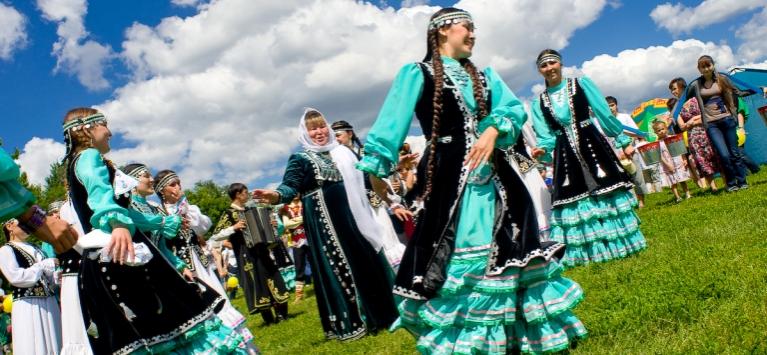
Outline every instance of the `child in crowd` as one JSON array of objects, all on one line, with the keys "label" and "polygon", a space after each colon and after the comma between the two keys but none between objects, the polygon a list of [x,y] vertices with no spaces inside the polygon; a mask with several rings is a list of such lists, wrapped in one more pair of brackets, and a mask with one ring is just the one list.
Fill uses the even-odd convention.
[{"label": "child in crowd", "polygon": [[680,185],[685,194],[685,198],[689,199],[691,196],[686,182],[691,178],[687,166],[687,162],[682,155],[674,157],[671,155],[663,139],[668,136],[668,126],[666,122],[662,120],[656,120],[652,122],[652,127],[660,142],[661,156],[661,163],[659,164],[664,173],[663,175],[666,181],[671,187],[677,202],[681,202],[682,198],[679,191]]}]

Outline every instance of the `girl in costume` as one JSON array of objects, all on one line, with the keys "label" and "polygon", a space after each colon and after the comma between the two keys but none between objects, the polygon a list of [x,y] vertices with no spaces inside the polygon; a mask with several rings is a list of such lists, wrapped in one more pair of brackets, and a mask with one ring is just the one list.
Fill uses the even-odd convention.
[{"label": "girl in costume", "polygon": [[[216,349],[220,353],[246,353],[244,349],[238,347],[243,339],[215,318],[215,312],[225,300],[213,291],[185,281],[167,261],[146,235],[139,231],[128,209],[130,202],[129,190],[131,179],[118,170],[101,155],[110,151],[109,142],[111,135],[104,115],[91,108],[76,108],[66,114],[63,124],[67,152],[65,157],[70,199],[84,231],[88,233],[95,229],[111,235],[107,246],[102,248],[84,248],[81,255],[59,255],[65,272],[77,272],[79,279],[80,301],[92,351],[97,354],[160,353],[171,352],[193,354]],[[137,253],[139,244],[145,249],[143,254]]]},{"label": "girl in costume", "polygon": [[[154,188],[154,181],[147,165],[134,163],[126,166],[121,169],[124,173],[138,181],[131,195],[130,210],[134,211],[141,215],[141,218],[133,218],[137,228],[142,231],[147,232],[150,239],[160,252],[175,269],[191,282],[195,282],[195,275],[185,263],[168,248],[166,241],[176,238],[182,225],[182,218],[178,215],[164,215],[159,205],[153,202],[148,201],[147,197],[155,193]],[[206,287],[210,286],[219,294],[226,299],[225,305],[216,313],[225,326],[234,330],[241,335],[244,343],[239,346],[248,348],[249,354],[254,354],[258,352],[257,348],[252,344],[253,336],[245,325],[245,317],[232,306],[223,287],[217,278],[212,283],[200,277]]]},{"label": "girl in costume", "polygon": [[300,141],[304,150],[291,155],[281,185],[275,190],[254,190],[254,198],[272,203],[287,203],[300,193],[302,199],[303,221],[310,247],[314,288],[324,332],[327,339],[353,340],[389,326],[396,317],[396,309],[391,295],[392,279],[391,270],[382,252],[383,244],[380,237],[376,234],[380,227],[372,216],[365,191],[362,173],[353,168],[357,159],[353,152],[335,141],[333,131],[320,112],[313,109],[306,109],[299,122]]},{"label": "girl in costume", "polygon": [[392,328],[404,327],[418,336],[417,347],[420,352],[437,354],[476,353],[504,354],[517,352],[540,353],[567,349],[570,343],[586,335],[586,330],[571,311],[582,298],[580,285],[559,275],[563,268],[556,259],[565,250],[561,243],[540,241],[534,206],[520,173],[509,160],[508,148],[515,143],[526,115],[522,104],[493,69],[478,70],[469,59],[475,40],[473,19],[467,11],[447,7],[432,15],[427,29],[427,52],[423,61],[406,65],[401,69],[367,138],[365,155],[358,168],[369,173],[375,190],[384,192],[386,185],[380,179],[389,175],[398,161],[398,150],[406,138],[414,112],[429,143],[420,162],[416,184],[410,194],[422,207],[415,216],[416,228],[405,253],[396,278],[394,292],[398,297],[399,318]]},{"label": "girl in costume", "polygon": [[568,267],[594,262],[601,262],[630,255],[646,248],[645,240],[639,228],[639,220],[634,211],[637,202],[630,190],[633,186],[630,176],[625,172],[608,142],[593,123],[591,115],[595,116],[605,134],[615,138],[616,143],[628,157],[634,152],[630,138],[624,135],[622,125],[612,114],[604,97],[589,78],[563,78],[561,73],[562,59],[558,52],[548,49],[541,52],[537,59],[538,70],[545,79],[546,88],[532,104],[533,122],[538,141],[539,155],[547,161],[554,157],[554,168],[551,225],[551,239],[568,245],[563,262]]},{"label": "girl in costume", "polygon": [[236,257],[239,271],[239,279],[245,295],[245,299],[250,313],[260,313],[266,325],[288,319],[288,307],[289,293],[279,269],[278,261],[271,257],[269,246],[265,243],[259,243],[249,246],[246,242],[243,230],[247,227],[246,222],[241,215],[250,199],[247,187],[241,183],[232,183],[228,189],[228,194],[233,203],[221,216],[216,226],[212,240],[229,240]]},{"label": "girl in costume", "polygon": [[[661,120],[652,122],[652,128],[657,136],[660,144],[661,160],[659,166],[663,173],[664,183],[670,186],[677,203],[683,200],[679,190],[681,188],[685,195],[685,199],[692,198],[687,183],[690,178],[686,160],[682,156],[672,157],[667,146],[663,140],[668,136],[668,127],[665,121]],[[670,105],[672,109],[674,107]]]},{"label": "girl in costume", "polygon": [[13,300],[11,319],[13,346],[13,354],[41,355],[58,354],[61,347],[61,322],[59,305],[54,294],[55,280],[54,273],[58,263],[58,259],[46,257],[41,249],[26,241],[29,235],[20,228],[16,219],[4,223],[3,227],[8,243],[0,248],[0,270],[11,285]]}]

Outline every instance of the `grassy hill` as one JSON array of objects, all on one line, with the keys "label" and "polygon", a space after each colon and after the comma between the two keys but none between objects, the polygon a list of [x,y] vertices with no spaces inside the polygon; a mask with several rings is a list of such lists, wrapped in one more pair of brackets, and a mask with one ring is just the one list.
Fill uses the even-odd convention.
[{"label": "grassy hill", "polygon": [[[578,345],[572,354],[590,354],[767,353],[767,170],[749,178],[751,189],[732,193],[722,192],[715,194],[694,189],[694,197],[678,204],[672,202],[673,197],[669,191],[648,196],[647,207],[639,211],[643,231],[648,241],[648,249],[637,256],[623,260],[577,268],[566,272],[566,276],[580,282],[587,297],[575,311],[590,331],[590,337]],[[248,324],[264,354],[415,354],[415,339],[403,330],[394,333],[384,332],[349,343],[324,340],[314,298],[310,297],[297,305],[291,304],[290,320],[266,328],[258,315],[249,316]],[[240,310],[246,309],[240,296],[235,303]]]}]

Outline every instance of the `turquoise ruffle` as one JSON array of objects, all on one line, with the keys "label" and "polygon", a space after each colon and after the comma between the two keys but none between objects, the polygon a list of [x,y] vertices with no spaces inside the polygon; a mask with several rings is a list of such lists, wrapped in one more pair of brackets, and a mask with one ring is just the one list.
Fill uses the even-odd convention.
[{"label": "turquoise ruffle", "polygon": [[384,178],[389,176],[392,174],[394,165],[389,161],[381,156],[369,151],[366,151],[364,157],[354,166],[359,170],[363,171],[376,176],[380,178]]},{"label": "turquoise ruffle", "polygon": [[164,354],[248,354],[246,346],[241,335],[222,324],[219,318],[213,317],[195,326],[183,334],[171,340],[167,341],[148,347],[136,350],[132,354],[139,355]]},{"label": "turquoise ruffle", "polygon": [[295,266],[291,265],[291,266],[280,268],[279,271],[284,281],[285,285],[289,291],[291,291],[295,290]]},{"label": "turquoise ruffle", "polygon": [[646,242],[640,230],[640,221],[634,211],[636,200],[630,192],[625,190],[619,190],[603,196],[588,197],[553,209],[550,221],[551,225],[550,239],[566,245],[565,255],[562,261],[565,266],[570,267],[586,264],[590,262],[602,262],[618,258],[622,258],[640,251],[646,248]]},{"label": "turquoise ruffle", "polygon": [[98,222],[99,229],[110,234],[113,228],[112,225],[117,224],[121,225],[128,229],[132,235],[135,231],[134,222],[130,217],[123,213],[116,211],[112,211],[102,215],[99,219]]},{"label": "turquoise ruffle", "polygon": [[514,124],[510,118],[498,115],[491,114],[482,119],[478,124],[478,131],[481,135],[488,127],[494,127],[499,133],[498,137],[496,138],[495,147],[500,149],[507,148],[515,143],[516,136]]},{"label": "turquoise ruffle", "polygon": [[504,354],[514,349],[529,353],[539,353],[563,350],[573,341],[585,337],[587,333],[581,322],[570,311],[584,298],[580,285],[559,275],[564,268],[556,261],[535,261],[523,269],[511,267],[499,276],[484,276],[487,256],[476,258],[471,263],[466,259],[449,263],[447,272],[448,278],[436,297],[427,301],[399,298],[398,307],[400,316],[391,329],[405,328],[419,336],[417,347],[420,352],[426,354],[472,354],[477,353]]}]

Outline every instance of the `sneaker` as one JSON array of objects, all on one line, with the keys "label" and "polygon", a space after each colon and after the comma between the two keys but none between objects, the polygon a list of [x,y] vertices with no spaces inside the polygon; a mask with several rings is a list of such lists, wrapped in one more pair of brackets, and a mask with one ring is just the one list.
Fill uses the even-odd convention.
[{"label": "sneaker", "polygon": [[744,190],[749,188],[749,185],[746,183],[743,184],[738,187],[740,190]]},{"label": "sneaker", "polygon": [[731,186],[726,189],[727,192],[734,192],[739,190],[739,187],[737,186]]}]

